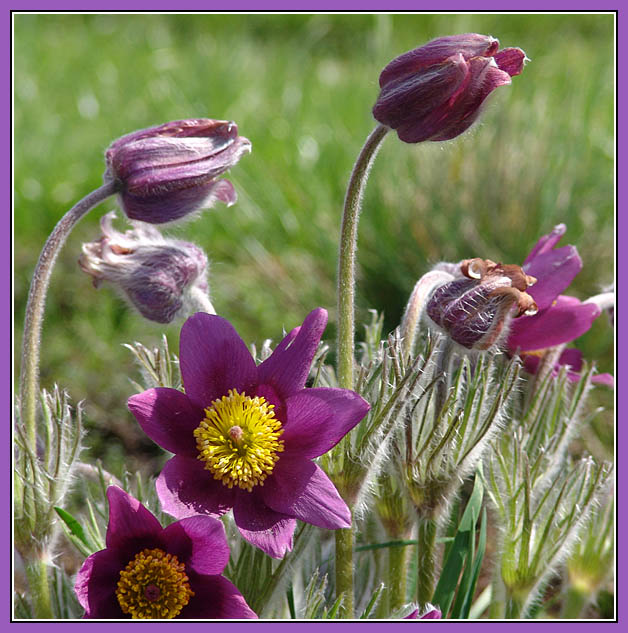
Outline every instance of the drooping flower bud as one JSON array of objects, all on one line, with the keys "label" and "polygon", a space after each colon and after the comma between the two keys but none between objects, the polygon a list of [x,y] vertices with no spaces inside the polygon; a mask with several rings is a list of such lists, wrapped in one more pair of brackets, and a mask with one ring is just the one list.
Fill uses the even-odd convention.
[{"label": "drooping flower bud", "polygon": [[237,196],[232,184],[227,180],[215,179],[237,163],[243,154],[251,151],[251,144],[249,140],[238,135],[237,125],[233,122],[208,119],[191,119],[171,122],[162,125],[137,131],[122,137],[112,143],[105,155],[107,167],[104,177],[105,182],[118,181],[122,208],[129,218],[155,224],[170,222],[201,209],[210,207],[216,199],[230,205],[235,203]]},{"label": "drooping flower bud", "polygon": [[401,55],[388,64],[382,72],[379,79],[381,91],[373,109],[373,115],[377,121],[397,131],[400,140],[410,143],[450,140],[466,131],[479,115],[481,106],[490,93],[498,86],[511,84],[511,77],[520,74],[527,59],[524,52],[518,48],[509,48],[498,51],[500,41],[489,36],[471,33],[437,38],[420,47]]},{"label": "drooping flower bud", "polygon": [[506,265],[476,258],[462,261],[460,265],[460,276],[436,289],[427,303],[426,312],[429,318],[457,343],[468,349],[485,350],[498,342],[499,338],[505,334],[509,322],[512,318],[536,313],[537,307],[531,296],[525,290],[536,282],[535,278],[528,275],[518,265]]},{"label": "drooping flower bud", "polygon": [[102,238],[82,245],[83,253],[78,262],[82,270],[92,276],[95,288],[105,281],[117,286],[146,319],[162,323],[170,323],[180,312],[184,312],[187,304],[198,304],[202,297],[213,313],[208,297],[207,269],[208,263],[204,252],[194,244],[163,237],[155,227],[137,222],[132,230],[122,233],[113,228],[112,223],[115,213],[110,212],[101,219]]}]

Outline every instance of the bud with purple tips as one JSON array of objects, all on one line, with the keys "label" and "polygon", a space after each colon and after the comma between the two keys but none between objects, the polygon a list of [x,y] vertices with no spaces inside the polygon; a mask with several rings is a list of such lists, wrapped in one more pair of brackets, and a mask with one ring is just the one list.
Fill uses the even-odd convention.
[{"label": "bud with purple tips", "polygon": [[204,252],[196,245],[182,241],[164,238],[156,228],[142,223],[134,223],[134,229],[122,233],[113,228],[112,221],[115,215],[112,211],[101,219],[102,238],[82,245],[83,253],[79,260],[80,267],[91,276],[96,287],[103,281],[110,282],[123,293],[145,318],[161,323],[170,323],[185,308],[187,303],[198,304],[203,298],[206,305],[211,307],[205,311],[214,312],[208,298],[207,268],[208,262]]},{"label": "bud with purple tips", "polygon": [[536,282],[535,278],[525,274],[520,266],[498,264],[489,260],[477,258],[462,261],[460,265],[460,275],[449,282],[442,285],[433,292],[426,306],[426,312],[431,321],[441,328],[455,342],[468,349],[485,350],[497,343],[507,330],[507,325],[512,318],[536,313],[537,307],[531,296],[526,292],[527,288]]},{"label": "bud with purple tips", "polygon": [[233,122],[208,119],[191,119],[171,122],[162,125],[137,131],[122,137],[112,143],[105,155],[107,167],[104,177],[105,182],[115,181],[119,188],[122,207],[127,216],[132,219],[155,224],[174,221],[203,208],[209,208],[217,199],[231,206],[238,199],[232,184],[227,180],[216,180],[219,176],[236,164],[244,153],[250,152],[251,144],[249,140],[238,135],[237,125]]},{"label": "bud with purple tips", "polygon": [[493,37],[472,33],[437,38],[420,47],[406,53],[390,62],[382,72],[379,80],[381,91],[373,110],[373,115],[377,121],[397,131],[400,140],[409,143],[450,140],[466,131],[476,119],[484,101],[496,87],[511,84],[511,77],[520,74],[527,59],[524,52],[518,48],[509,48],[499,51],[499,41]]}]

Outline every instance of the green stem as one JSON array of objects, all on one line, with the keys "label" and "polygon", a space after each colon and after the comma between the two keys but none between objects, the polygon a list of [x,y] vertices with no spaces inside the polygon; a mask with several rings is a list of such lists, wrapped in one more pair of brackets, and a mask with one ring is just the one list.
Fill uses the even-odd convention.
[{"label": "green stem", "polygon": [[48,565],[44,560],[40,559],[35,562],[25,565],[25,571],[30,589],[33,608],[33,615],[35,619],[52,619],[53,615],[51,603],[50,586],[49,587],[48,573],[49,569]]},{"label": "green stem", "polygon": [[524,600],[520,596],[512,594],[507,595],[505,617],[507,619],[522,619],[524,616],[523,610],[524,604]]},{"label": "green stem", "polygon": [[429,518],[419,517],[418,522],[417,570],[417,600],[420,611],[424,610],[426,606],[432,599],[434,592],[435,562],[436,522]]},{"label": "green stem", "polygon": [[354,615],[353,580],[353,546],[354,536],[352,528],[343,528],[335,531],[335,544],[336,548],[335,557],[335,571],[336,593],[337,597],[343,596],[343,602],[339,611],[342,618],[348,619],[352,619]]},{"label": "green stem", "polygon": [[590,596],[587,594],[580,591],[572,586],[570,586],[565,594],[560,617],[563,619],[579,619],[583,610],[587,606]]},{"label": "green stem", "polygon": [[92,208],[116,192],[116,185],[111,181],[90,193],[67,212],[54,228],[42,250],[32,278],[26,309],[22,350],[20,386],[20,401],[21,419],[26,431],[26,440],[32,451],[36,452],[36,404],[38,395],[39,371],[39,349],[47,289],[56,258],[66,239],[77,222]]},{"label": "green stem", "polygon": [[341,388],[353,389],[354,341],[355,324],[354,320],[355,264],[357,244],[357,231],[363,196],[370,169],[383,139],[389,130],[386,126],[378,125],[368,137],[354,165],[347,190],[345,199],[339,248],[338,281],[338,382]]},{"label": "green stem", "polygon": [[405,604],[406,592],[407,574],[408,552],[412,549],[404,546],[392,546],[388,548],[388,585],[387,589],[389,614],[398,609]]}]

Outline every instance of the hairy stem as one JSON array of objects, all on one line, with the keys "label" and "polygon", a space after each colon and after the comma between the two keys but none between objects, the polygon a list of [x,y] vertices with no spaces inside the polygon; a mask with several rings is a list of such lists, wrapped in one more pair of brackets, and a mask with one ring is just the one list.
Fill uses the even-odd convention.
[{"label": "hairy stem", "polygon": [[25,565],[25,571],[30,590],[33,609],[33,617],[36,619],[52,619],[53,615],[51,603],[51,597],[48,576],[49,566],[42,558],[32,563]]},{"label": "hairy stem", "polygon": [[418,524],[417,569],[417,600],[420,611],[423,611],[432,599],[434,592],[435,562],[436,524],[434,520],[429,518],[419,517]]},{"label": "hairy stem", "polygon": [[342,222],[339,250],[338,280],[338,381],[341,388],[353,389],[354,341],[355,324],[354,319],[355,266],[358,225],[363,196],[370,169],[383,139],[389,130],[386,126],[378,125],[368,137],[354,165],[346,193]]},{"label": "hairy stem", "polygon": [[407,574],[408,552],[412,549],[404,545],[400,546],[392,546],[388,548],[388,578],[387,589],[389,614],[402,607],[405,603],[406,594]]},{"label": "hairy stem", "polygon": [[352,528],[344,528],[335,530],[335,544],[336,548],[335,555],[336,597],[343,596],[343,602],[340,608],[340,616],[346,619],[352,619],[354,615],[353,580],[353,544],[354,536]]},{"label": "hairy stem", "polygon": [[66,239],[77,222],[92,208],[116,192],[116,185],[111,181],[90,193],[65,214],[52,231],[42,250],[32,278],[26,309],[22,350],[20,385],[20,399],[21,419],[26,431],[26,440],[32,451],[36,452],[36,404],[38,395],[39,371],[39,349],[47,289],[56,258]]}]

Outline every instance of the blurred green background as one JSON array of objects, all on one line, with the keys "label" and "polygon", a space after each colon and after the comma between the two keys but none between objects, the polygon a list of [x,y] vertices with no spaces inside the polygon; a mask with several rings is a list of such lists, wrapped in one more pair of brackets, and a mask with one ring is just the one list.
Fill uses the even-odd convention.
[{"label": "blurred green background", "polygon": [[[191,239],[205,249],[211,261],[212,299],[219,313],[231,320],[246,341],[259,343],[299,324],[307,312],[320,304],[331,312],[326,339],[335,337],[335,285],[337,244],[344,191],[354,161],[373,124],[371,108],[378,94],[378,73],[392,58],[439,35],[474,31],[498,37],[502,46],[521,46],[532,60],[510,86],[496,90],[478,124],[463,137],[448,143],[406,145],[390,133],[377,159],[366,192],[359,239],[358,319],[366,320],[369,307],[385,311],[387,330],[397,325],[414,282],[436,262],[476,256],[520,264],[538,237],[561,221],[569,225],[565,243],[577,244],[585,266],[569,291],[583,300],[614,280],[614,24],[613,15],[569,14],[263,15],[45,15],[14,15],[14,223],[15,359],[18,367],[23,313],[29,281],[41,247],[57,221],[71,205],[101,183],[104,150],[113,139],[133,130],[180,118],[208,117],[234,120],[254,148],[229,174],[240,200],[232,209],[220,204],[192,222],[170,230],[176,237]],[[90,428],[91,455],[113,465],[128,453],[130,470],[162,452],[139,432],[124,403],[133,390],[128,378],[138,375],[125,341],[156,345],[164,328],[141,320],[107,285],[96,291],[76,264],[82,243],[99,237],[98,217],[117,206],[112,199],[92,212],[73,232],[61,255],[51,284],[42,343],[42,385],[61,384],[75,400],[85,399]],[[613,371],[613,332],[603,317],[576,344],[604,371]],[[172,349],[177,349],[179,322],[165,327]],[[597,389],[604,405],[612,406],[612,393]]]}]

